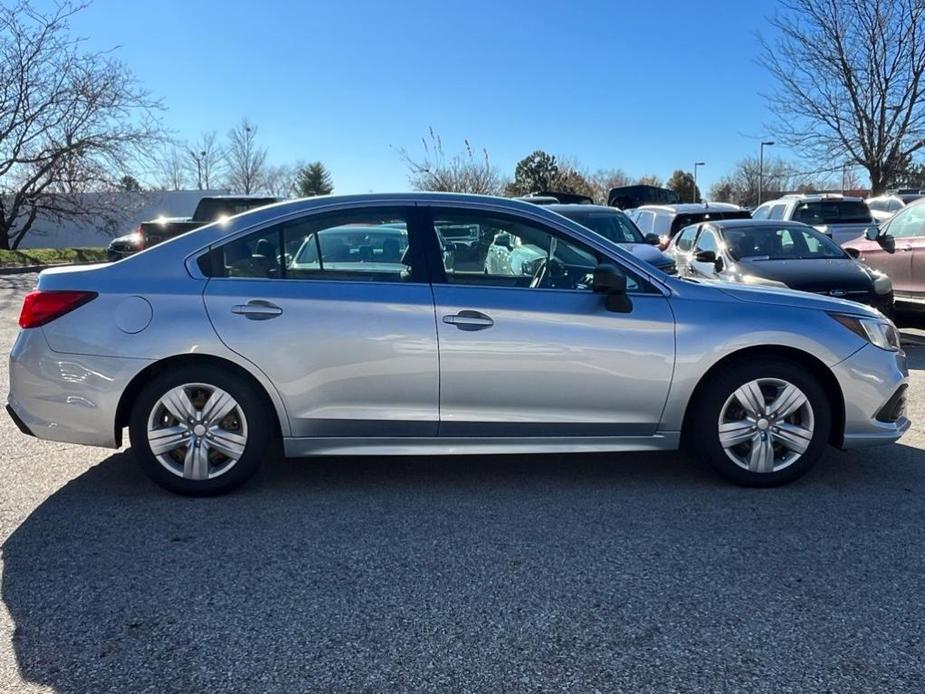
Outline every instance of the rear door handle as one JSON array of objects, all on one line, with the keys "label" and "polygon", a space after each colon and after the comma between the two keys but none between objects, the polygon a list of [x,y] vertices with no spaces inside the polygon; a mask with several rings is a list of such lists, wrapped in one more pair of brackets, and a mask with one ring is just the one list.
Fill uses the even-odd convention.
[{"label": "rear door handle", "polygon": [[463,310],[454,315],[447,315],[443,316],[442,321],[447,324],[454,325],[459,329],[465,331],[472,331],[483,330],[492,327],[494,323],[493,319],[486,315],[480,312],[472,310]]},{"label": "rear door handle", "polygon": [[252,300],[247,303],[232,306],[231,311],[236,314],[242,315],[251,320],[264,320],[276,317],[282,314],[283,310],[279,307],[267,301],[261,300]]}]

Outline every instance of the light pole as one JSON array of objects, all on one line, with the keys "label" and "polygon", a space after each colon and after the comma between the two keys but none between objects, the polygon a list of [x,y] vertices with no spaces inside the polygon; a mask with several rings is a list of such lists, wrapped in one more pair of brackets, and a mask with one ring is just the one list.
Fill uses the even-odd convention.
[{"label": "light pole", "polygon": [[763,185],[763,151],[765,146],[773,146],[775,141],[761,141],[760,146],[759,167],[758,184],[757,205],[760,206],[762,201]]},{"label": "light pole", "polygon": [[698,167],[705,166],[705,162],[694,162],[693,181],[692,202],[696,203],[698,198],[697,191],[697,177]]},{"label": "light pole", "polygon": [[202,175],[202,161],[204,160],[206,153],[205,151],[201,151],[197,157],[197,153],[191,150],[190,153],[192,157],[195,161],[197,166],[197,182],[199,190],[203,190]]}]

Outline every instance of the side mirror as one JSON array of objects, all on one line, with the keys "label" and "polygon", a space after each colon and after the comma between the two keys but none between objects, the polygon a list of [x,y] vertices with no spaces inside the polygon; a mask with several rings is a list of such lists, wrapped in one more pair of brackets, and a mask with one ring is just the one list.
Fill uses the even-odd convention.
[{"label": "side mirror", "polygon": [[844,248],[845,252],[852,258],[857,259],[860,257],[860,251],[855,248],[848,247]]},{"label": "side mirror", "polygon": [[865,229],[864,236],[866,240],[871,241],[877,241],[880,234],[880,228],[873,226],[875,227],[869,227]]},{"label": "side mirror", "polygon": [[711,251],[700,251],[696,253],[695,257],[695,261],[703,263],[710,263],[715,264],[717,261],[717,257],[715,251]]},{"label": "side mirror", "polygon": [[881,247],[888,252],[891,253],[895,252],[895,237],[889,234],[882,234],[877,237],[876,240]]},{"label": "side mirror", "polygon": [[656,246],[660,244],[661,240],[658,234],[652,233],[646,233],[644,239],[645,243]]},{"label": "side mirror", "polygon": [[612,264],[599,264],[593,271],[592,289],[596,293],[604,294],[606,298],[606,307],[609,311],[624,313],[631,312],[632,304],[626,292],[627,286],[626,276],[621,269]]}]

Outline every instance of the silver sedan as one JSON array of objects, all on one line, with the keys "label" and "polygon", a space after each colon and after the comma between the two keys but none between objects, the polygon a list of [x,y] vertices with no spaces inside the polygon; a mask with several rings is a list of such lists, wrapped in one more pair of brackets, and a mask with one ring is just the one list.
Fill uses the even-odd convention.
[{"label": "silver sedan", "polygon": [[[809,470],[829,444],[844,448],[895,442],[910,426],[903,410],[908,368],[893,323],[864,305],[792,291],[702,283],[665,276],[606,239],[543,207],[505,199],[448,194],[399,194],[316,198],[272,205],[215,223],[110,265],[46,270],[24,302],[10,366],[9,413],[24,433],[50,440],[119,448],[127,427],[136,459],[155,481],[181,494],[222,493],[244,482],[273,455],[475,453],[664,450],[684,446],[735,483],[768,486],[791,481]],[[531,250],[528,261],[486,270],[496,244]]]}]

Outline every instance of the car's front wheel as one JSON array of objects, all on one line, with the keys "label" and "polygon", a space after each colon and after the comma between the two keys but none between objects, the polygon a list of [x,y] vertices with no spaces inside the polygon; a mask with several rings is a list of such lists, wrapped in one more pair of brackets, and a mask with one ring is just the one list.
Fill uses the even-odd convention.
[{"label": "car's front wheel", "polygon": [[753,362],[738,363],[721,372],[704,385],[692,407],[687,426],[691,427],[688,438],[694,456],[705,460],[724,476],[736,483],[749,486],[774,486],[792,481],[806,473],[821,457],[827,444],[831,427],[831,410],[824,389],[807,369],[788,361],[758,359]]},{"label": "car's front wheel", "polygon": [[264,460],[274,450],[271,421],[261,393],[248,381],[215,367],[183,367],[158,375],[142,389],[135,403],[130,420],[130,437],[136,458],[148,476],[171,491],[186,495],[212,495],[227,492],[243,483],[257,471]]}]

